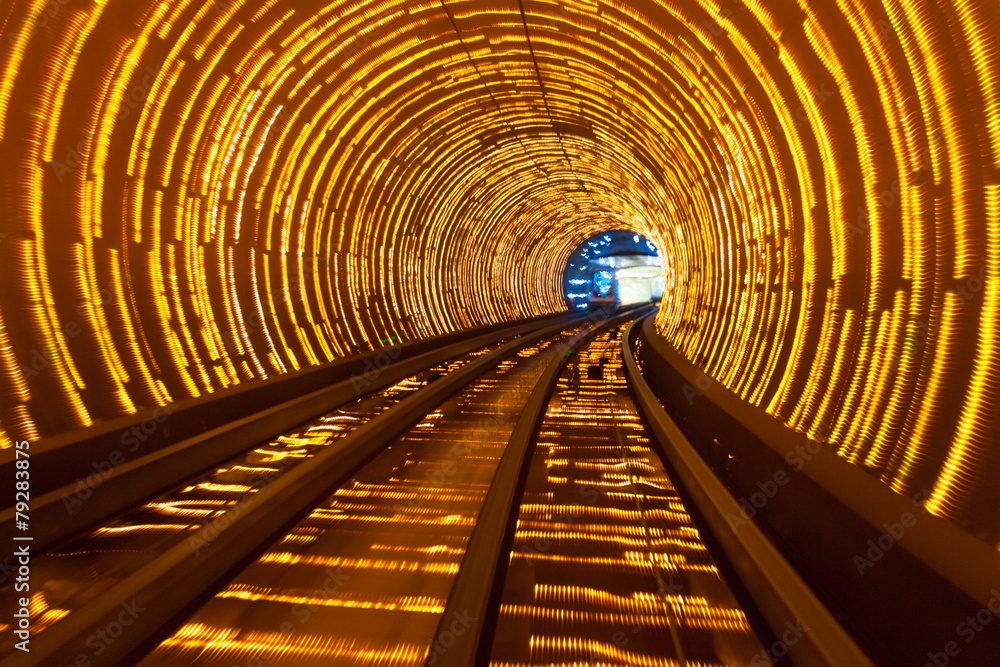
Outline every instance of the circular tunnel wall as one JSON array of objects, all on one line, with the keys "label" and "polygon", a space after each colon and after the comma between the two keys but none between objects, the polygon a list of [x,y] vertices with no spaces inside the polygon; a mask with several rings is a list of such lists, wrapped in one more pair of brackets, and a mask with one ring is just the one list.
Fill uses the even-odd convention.
[{"label": "circular tunnel wall", "polygon": [[928,490],[930,509],[989,539],[1000,539],[988,509],[995,506],[1000,378],[1000,104],[999,7],[991,0],[721,0],[344,2],[325,0],[15,0],[0,11],[0,443],[62,433],[147,407],[199,396],[392,343],[564,309],[561,269],[580,242],[605,229],[627,229],[648,237],[662,252],[666,286],[657,328],[677,349],[744,399],[829,445],[903,494]]}]

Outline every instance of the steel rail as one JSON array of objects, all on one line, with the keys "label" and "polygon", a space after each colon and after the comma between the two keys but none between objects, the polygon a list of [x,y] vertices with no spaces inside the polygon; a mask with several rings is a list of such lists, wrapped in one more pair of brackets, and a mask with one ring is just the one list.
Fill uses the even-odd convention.
[{"label": "steel rail", "polygon": [[[543,372],[530,395],[505,448],[469,541],[433,642],[441,648],[434,651],[434,643],[425,663],[425,667],[464,667],[490,663],[483,637],[491,598],[503,583],[497,576],[513,513],[518,510],[517,495],[526,474],[537,431],[556,385],[570,357],[585,341],[604,330],[635,315],[634,310],[594,324],[561,345],[561,350]],[[450,627],[455,617],[463,617],[468,628],[462,633],[451,632]]]},{"label": "steel rail", "polygon": [[714,474],[663,407],[638,368],[630,340],[632,332],[644,320],[635,320],[623,337],[623,355],[627,376],[639,407],[661,449],[677,474],[679,482],[687,492],[740,578],[740,582],[752,597],[765,620],[779,639],[788,628],[788,623],[799,623],[808,630],[795,642],[787,642],[785,647],[795,664],[866,667],[874,664],[758,527],[751,522],[741,522],[734,528],[727,517],[742,515],[740,506],[720,480]]}]

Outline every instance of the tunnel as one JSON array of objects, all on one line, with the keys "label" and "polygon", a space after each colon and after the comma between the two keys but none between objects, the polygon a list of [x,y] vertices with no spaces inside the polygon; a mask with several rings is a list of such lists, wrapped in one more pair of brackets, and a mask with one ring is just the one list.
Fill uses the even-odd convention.
[{"label": "tunnel", "polygon": [[[1000,658],[1000,327],[1000,3],[989,0],[10,0],[0,5],[0,467],[4,480],[0,666],[17,665],[772,665],[997,665]],[[615,236],[630,261],[597,263],[587,252]]]}]

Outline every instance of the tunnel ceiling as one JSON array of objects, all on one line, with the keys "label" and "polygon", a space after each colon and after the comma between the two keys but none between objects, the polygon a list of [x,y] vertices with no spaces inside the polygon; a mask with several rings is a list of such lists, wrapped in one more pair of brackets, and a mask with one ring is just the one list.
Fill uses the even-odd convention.
[{"label": "tunnel ceiling", "polygon": [[400,341],[565,309],[560,279],[568,255],[583,239],[612,228],[647,235],[663,254],[667,289],[657,323],[662,334],[713,378],[906,493],[929,490],[931,510],[976,528],[997,460],[1000,353],[1000,177],[1000,9],[995,1],[758,0],[321,2],[314,0],[18,0],[0,9],[0,161],[2,172],[0,240],[0,440],[48,435]]}]

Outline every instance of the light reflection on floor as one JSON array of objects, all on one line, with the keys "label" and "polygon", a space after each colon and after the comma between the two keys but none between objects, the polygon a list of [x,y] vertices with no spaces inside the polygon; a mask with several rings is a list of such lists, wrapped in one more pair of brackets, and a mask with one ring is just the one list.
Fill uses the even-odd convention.
[{"label": "light reflection on floor", "polygon": [[556,350],[548,343],[526,350],[489,373],[429,415],[374,460],[190,618],[185,625],[144,660],[143,666],[187,664],[214,665],[282,664],[295,665],[422,665],[487,490],[512,428],[542,370]]},{"label": "light reflection on floor", "polygon": [[652,450],[626,384],[620,356],[620,328],[595,340],[564,373],[557,392],[551,399],[529,473],[509,565],[493,647],[493,667],[557,665],[747,665],[762,649],[718,571],[656,454]]},{"label": "light reflection on floor", "polygon": [[[420,421],[220,591],[140,664],[146,665],[358,665],[423,666],[487,489],[515,422],[545,365],[561,351],[549,342],[520,352]],[[625,383],[620,361],[620,328],[595,340],[570,364],[547,408],[522,505],[494,643],[493,665],[746,665],[761,649],[650,445]],[[73,567],[44,578],[48,590],[34,597],[36,617],[50,624],[139,566],[154,553],[255,490],[260,475],[286,470],[384,410],[440,373],[467,363],[485,351],[401,382],[261,447],[89,536],[79,547],[38,560],[43,568]]]},{"label": "light reflection on floor", "polygon": [[[508,341],[500,341],[469,354],[430,368],[382,390],[370,393],[306,425],[299,427],[223,464],[218,468],[71,543],[48,554],[32,558],[33,591],[32,600],[33,636],[37,636],[59,619],[77,609],[163,552],[197,528],[210,522],[306,459],[322,450],[440,376],[469,364]],[[0,612],[12,617],[16,596],[9,593],[12,584],[0,590]],[[13,652],[13,633],[3,633],[0,643],[0,655]]]}]

